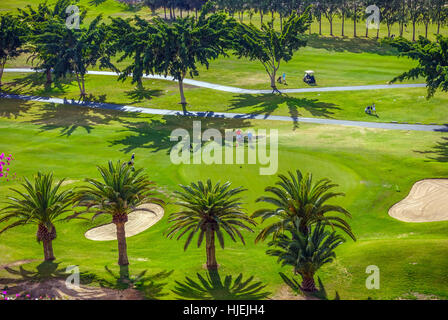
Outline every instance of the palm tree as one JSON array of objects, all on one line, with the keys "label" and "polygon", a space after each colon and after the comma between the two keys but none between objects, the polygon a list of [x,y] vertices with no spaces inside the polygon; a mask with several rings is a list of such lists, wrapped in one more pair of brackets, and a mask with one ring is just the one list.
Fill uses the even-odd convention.
[{"label": "palm tree", "polygon": [[167,231],[167,237],[172,238],[175,234],[179,234],[177,240],[188,233],[187,239],[184,246],[185,251],[191,242],[195,234],[199,232],[197,243],[199,249],[205,236],[206,242],[207,265],[208,270],[216,270],[218,266],[215,253],[215,234],[221,246],[224,250],[224,240],[223,231],[227,233],[235,243],[238,236],[245,245],[243,236],[238,227],[254,232],[248,225],[257,225],[243,210],[241,206],[241,198],[235,196],[246,190],[241,187],[230,189],[231,183],[227,182],[221,185],[218,181],[214,186],[209,178],[206,184],[200,181],[197,183],[192,183],[188,186],[180,185],[183,191],[176,191],[179,201],[175,203],[184,208],[179,212],[171,214],[169,222],[173,223]]},{"label": "palm tree", "polygon": [[289,226],[300,222],[299,228],[304,235],[308,234],[312,224],[320,221],[342,230],[346,233],[354,240],[356,240],[349,225],[343,218],[336,216],[325,216],[330,212],[336,212],[341,213],[347,217],[351,218],[350,213],[345,209],[339,206],[335,205],[326,204],[328,200],[340,196],[344,196],[343,193],[328,192],[339,185],[334,184],[328,179],[323,179],[314,184],[312,180],[312,174],[308,173],[305,177],[298,169],[295,176],[292,172],[289,172],[289,177],[284,175],[279,175],[280,181],[273,187],[268,187],[264,190],[273,194],[273,197],[263,196],[257,199],[257,202],[263,202],[275,205],[275,209],[270,208],[257,210],[252,216],[252,218],[262,217],[262,223],[269,218],[274,217],[279,218],[279,220],[263,229],[257,237],[255,241],[265,240],[271,233],[275,237]]},{"label": "palm tree", "polygon": [[[299,274],[302,278],[302,284],[299,288],[305,293],[318,291],[315,285],[314,276],[319,268],[328,263],[332,262],[335,257],[334,250],[345,241],[340,235],[336,235],[334,231],[331,233],[325,230],[325,224],[318,222],[308,235],[304,235],[299,227],[291,226],[287,229],[291,233],[291,237],[284,234],[279,235],[277,239],[268,244],[278,249],[267,250],[266,254],[277,257],[282,266],[288,265],[293,267],[295,275]],[[285,275],[281,276],[285,279]]]},{"label": "palm tree", "polygon": [[38,228],[36,236],[38,242],[43,244],[45,261],[50,261],[55,260],[52,244],[52,241],[56,239],[56,229],[54,224],[65,219],[60,217],[71,210],[71,206],[73,194],[73,190],[59,191],[64,179],[60,181],[53,187],[53,173],[43,174],[38,172],[34,180],[34,185],[25,177],[25,182],[21,184],[25,192],[10,188],[17,195],[8,197],[9,202],[0,215],[0,224],[13,218],[14,222],[0,230],[0,234],[11,228],[28,224],[36,224]]},{"label": "palm tree", "polygon": [[[83,207],[87,207],[87,211],[77,213],[69,218],[74,218],[92,209],[96,212],[91,219],[94,219],[101,215],[112,215],[112,222],[116,225],[119,257],[118,262],[119,266],[125,266],[129,265],[127,254],[127,250],[125,228],[125,224],[128,220],[128,215],[137,210],[138,206],[148,203],[165,204],[162,200],[154,197],[154,182],[150,181],[147,176],[143,173],[143,169],[134,170],[133,167],[119,161],[115,165],[110,160],[107,167],[98,166],[97,168],[103,180],[88,179],[84,180],[90,185],[79,190],[76,194],[74,200],[77,206]],[[152,211],[140,207],[139,206],[138,211]]]}]

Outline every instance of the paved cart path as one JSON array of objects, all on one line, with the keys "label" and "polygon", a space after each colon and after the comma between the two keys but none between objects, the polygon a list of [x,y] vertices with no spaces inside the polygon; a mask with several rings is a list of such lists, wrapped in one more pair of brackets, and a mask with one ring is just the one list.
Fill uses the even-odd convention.
[{"label": "paved cart path", "polygon": [[[280,90],[283,93],[301,93],[324,92],[351,91],[374,90],[390,89],[409,88],[422,88],[426,87],[426,84],[393,84],[389,85],[375,85],[353,86],[331,87],[317,87],[311,88],[289,89]],[[272,90],[245,89],[211,83],[189,79],[185,79],[183,83],[195,86],[225,92],[245,94],[268,94],[272,93]],[[4,69],[4,72],[21,73],[30,73],[37,72],[33,69],[29,68],[10,68],[8,69]],[[175,81],[172,77],[159,75],[145,75],[144,78],[149,79],[154,79],[171,81]],[[96,75],[117,76],[118,74],[114,72],[104,71],[89,71],[88,74]]]},{"label": "paved cart path", "polygon": [[448,132],[448,125],[427,125],[409,124],[387,123],[356,121],[329,119],[282,116],[238,113],[212,112],[203,112],[199,111],[191,112],[185,112],[173,110],[161,109],[155,109],[113,104],[93,102],[87,102],[57,98],[22,95],[0,93],[0,98],[50,103],[75,105],[77,106],[121,111],[126,112],[134,112],[148,114],[180,116],[217,118],[240,119],[272,120],[279,121],[299,122],[319,124],[352,126],[393,130],[428,131]]}]

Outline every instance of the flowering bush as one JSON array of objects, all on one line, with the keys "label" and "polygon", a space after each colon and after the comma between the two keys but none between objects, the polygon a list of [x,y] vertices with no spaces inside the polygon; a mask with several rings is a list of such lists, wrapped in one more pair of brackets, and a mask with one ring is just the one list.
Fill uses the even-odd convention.
[{"label": "flowering bush", "polygon": [[55,298],[52,298],[47,296],[33,297],[29,294],[24,294],[26,293],[21,294],[17,294],[9,295],[8,294],[6,290],[4,290],[0,292],[0,301],[3,300],[55,300]]},{"label": "flowering bush", "polygon": [[9,156],[5,156],[4,152],[0,154],[0,178],[5,178],[8,182],[10,178],[15,179],[16,175],[15,173],[13,174],[11,173],[10,169],[11,162],[14,160],[11,154]]}]

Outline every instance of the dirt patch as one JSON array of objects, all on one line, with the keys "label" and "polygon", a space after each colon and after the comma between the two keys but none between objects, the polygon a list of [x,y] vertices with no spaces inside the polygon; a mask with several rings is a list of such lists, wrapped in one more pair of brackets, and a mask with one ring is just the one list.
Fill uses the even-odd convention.
[{"label": "dirt patch", "polygon": [[285,285],[284,285],[277,291],[278,292],[269,299],[274,300],[321,300],[316,297],[311,296],[297,295],[297,294],[293,292],[291,288]]},{"label": "dirt patch", "polygon": [[[146,204],[137,208],[141,208],[146,210],[150,210],[151,212],[142,210],[138,210],[129,214],[128,221],[125,225],[126,237],[134,236],[146,230],[161,220],[164,214],[164,209],[158,205],[152,204]],[[84,236],[88,239],[96,241],[106,241],[117,240],[116,233],[116,228],[115,224],[112,223],[97,227],[96,227],[87,231]]]},{"label": "dirt patch", "polygon": [[8,295],[25,294],[29,294],[34,298],[45,297],[57,299],[72,300],[142,300],[143,296],[139,291],[134,289],[118,290],[107,288],[93,287],[81,285],[78,287],[67,287],[64,279],[53,279],[45,281],[37,282],[26,281],[18,284],[14,284],[8,285]]},{"label": "dirt patch", "polygon": [[402,221],[409,222],[431,222],[448,220],[448,179],[427,179],[415,183],[407,197],[390,208],[389,213],[390,216]]},{"label": "dirt patch", "polygon": [[19,260],[14,262],[13,262],[2,265],[0,265],[0,270],[2,269],[14,267],[23,265],[24,264],[30,263],[39,260]]}]

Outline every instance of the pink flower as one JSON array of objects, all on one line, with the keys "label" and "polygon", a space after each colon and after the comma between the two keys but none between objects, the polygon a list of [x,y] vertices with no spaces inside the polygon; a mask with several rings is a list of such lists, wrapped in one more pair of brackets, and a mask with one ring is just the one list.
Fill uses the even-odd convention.
[{"label": "pink flower", "polygon": [[5,295],[7,294],[7,291],[3,291],[2,294]]}]

